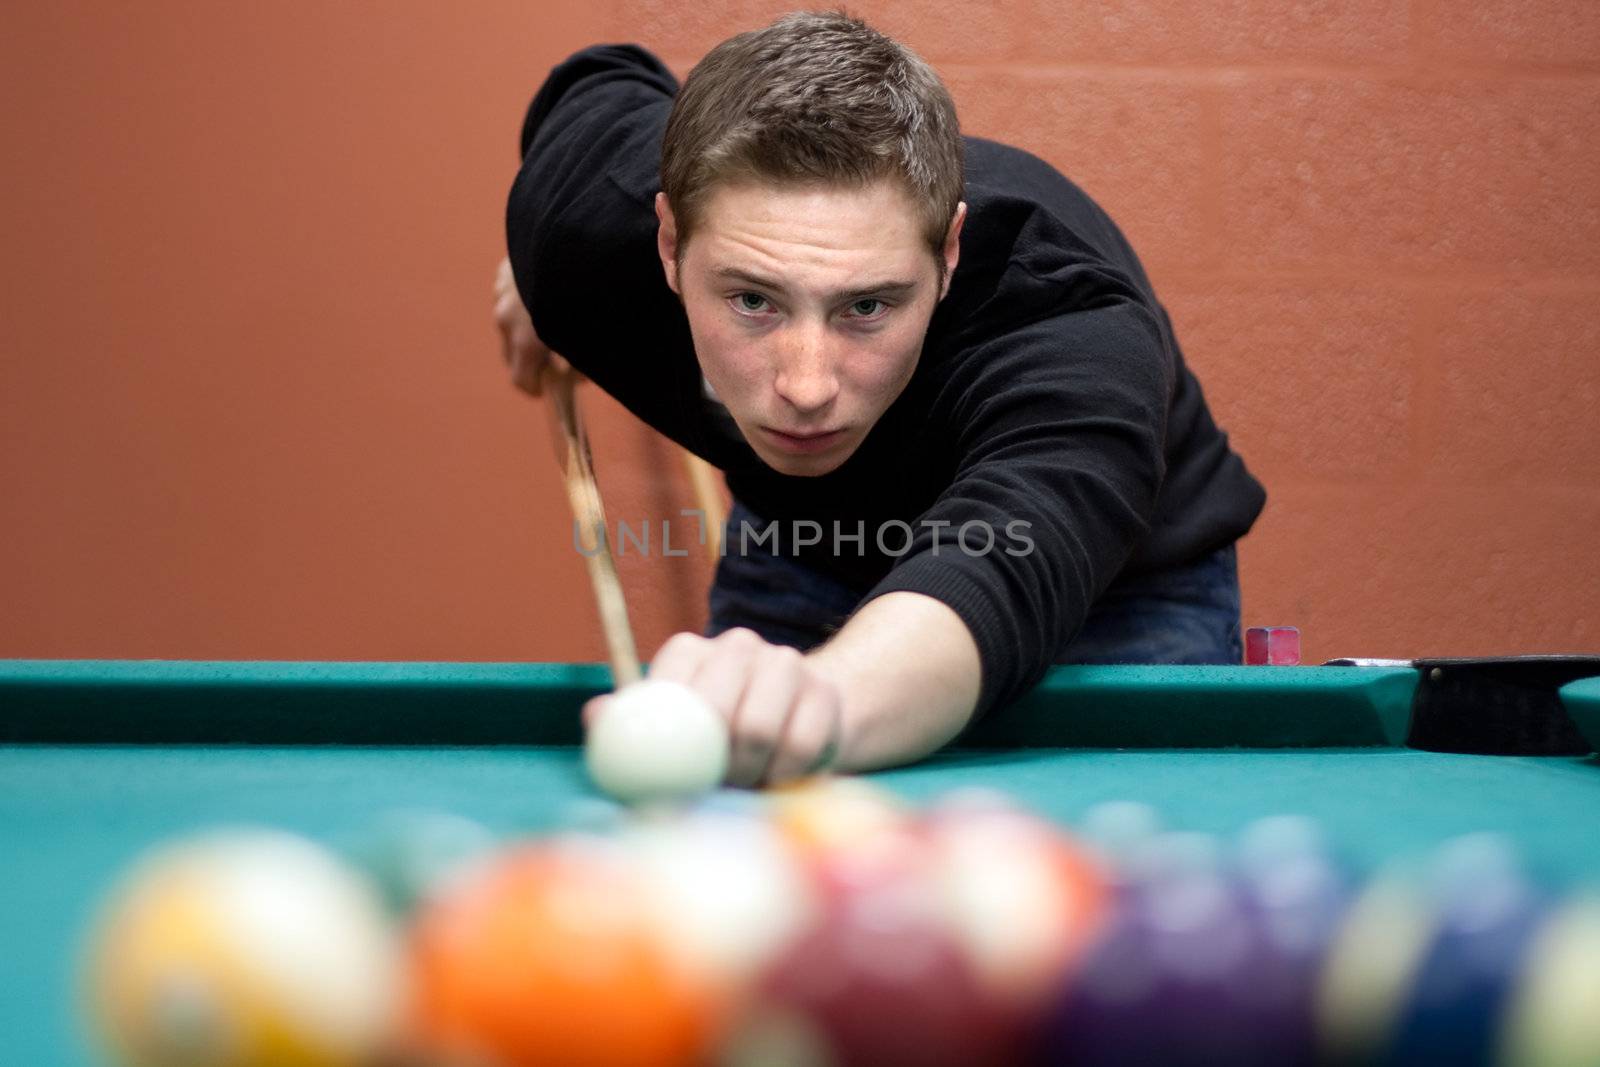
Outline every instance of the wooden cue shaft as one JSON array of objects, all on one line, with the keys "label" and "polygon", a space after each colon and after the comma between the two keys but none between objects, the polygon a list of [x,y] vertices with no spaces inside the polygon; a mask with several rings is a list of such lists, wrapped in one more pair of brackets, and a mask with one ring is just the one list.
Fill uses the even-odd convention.
[{"label": "wooden cue shaft", "polygon": [[637,650],[628,619],[625,598],[609,545],[601,497],[594,476],[588,443],[575,395],[576,376],[570,373],[548,373],[545,377],[545,393],[555,411],[565,442],[565,483],[569,502],[581,536],[594,539],[594,551],[584,550],[588,573],[597,603],[615,685],[618,689],[641,679],[642,673]]},{"label": "wooden cue shaft", "polygon": [[711,559],[715,562],[721,555],[726,513],[716,481],[715,470],[705,460],[685,450],[683,455],[696,500],[706,527],[706,542]]}]

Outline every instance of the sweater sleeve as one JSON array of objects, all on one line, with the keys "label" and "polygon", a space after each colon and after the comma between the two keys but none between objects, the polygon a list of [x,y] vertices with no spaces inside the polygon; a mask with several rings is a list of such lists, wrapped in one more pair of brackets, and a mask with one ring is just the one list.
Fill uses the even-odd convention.
[{"label": "sweater sleeve", "polygon": [[673,74],[652,54],[638,45],[600,45],[580,50],[554,68],[532,100],[524,118],[519,141],[519,156],[526,160],[533,143],[541,138],[571,145],[572,128],[593,130],[598,124],[594,120],[606,114],[626,113],[639,107],[672,99],[679,86]]},{"label": "sweater sleeve", "polygon": [[898,589],[923,593],[948,604],[967,625],[979,649],[982,675],[976,719],[1026,693],[1081,627],[1092,603],[1112,580],[1150,525],[1162,479],[1166,412],[1173,386],[1171,364],[1157,314],[1146,302],[1130,295],[1019,325],[982,342],[961,359],[955,374],[956,478],[915,523],[909,548],[862,602]]},{"label": "sweater sleeve", "polygon": [[655,192],[659,189],[660,143],[678,83],[658,58],[636,45],[601,45],[580,51],[553,69],[528,108],[520,136],[522,163],[508,197],[505,219],[508,254],[519,292],[541,340],[638,416],[671,433],[675,426],[662,426],[663,398],[682,395],[696,388],[692,342],[681,306],[667,285],[656,250]]}]

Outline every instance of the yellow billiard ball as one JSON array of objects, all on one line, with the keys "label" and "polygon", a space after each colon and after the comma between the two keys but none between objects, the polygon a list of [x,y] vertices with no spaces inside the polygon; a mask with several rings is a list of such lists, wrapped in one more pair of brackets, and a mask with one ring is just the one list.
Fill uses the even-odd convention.
[{"label": "yellow billiard ball", "polygon": [[373,1062],[394,1034],[404,995],[401,951],[376,890],[321,846],[292,834],[267,830],[237,830],[184,840],[161,848],[140,862],[107,901],[88,948],[85,989],[88,1014],[114,1061],[127,1067],[351,1067]]}]

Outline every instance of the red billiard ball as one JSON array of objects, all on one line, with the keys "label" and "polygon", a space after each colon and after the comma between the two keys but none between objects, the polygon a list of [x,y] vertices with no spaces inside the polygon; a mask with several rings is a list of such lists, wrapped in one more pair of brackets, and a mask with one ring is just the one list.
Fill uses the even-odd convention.
[{"label": "red billiard ball", "polygon": [[842,1067],[952,1067],[975,1064],[1002,1066],[1019,1061],[1017,1014],[991,997],[958,942],[945,926],[933,884],[909,870],[893,870],[901,861],[880,856],[881,869],[869,876],[870,863],[835,872],[820,920],[779,956],[759,983],[719,1062],[726,1067],[747,1067],[776,1063],[824,1063]]}]

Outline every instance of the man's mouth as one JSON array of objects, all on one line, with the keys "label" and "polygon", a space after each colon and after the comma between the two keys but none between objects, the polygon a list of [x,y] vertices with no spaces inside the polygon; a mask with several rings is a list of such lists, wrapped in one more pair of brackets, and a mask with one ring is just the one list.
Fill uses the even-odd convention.
[{"label": "man's mouth", "polygon": [[787,451],[799,453],[809,453],[823,450],[835,443],[843,434],[843,429],[802,433],[798,432],[787,432],[763,426],[763,431],[781,448]]}]

